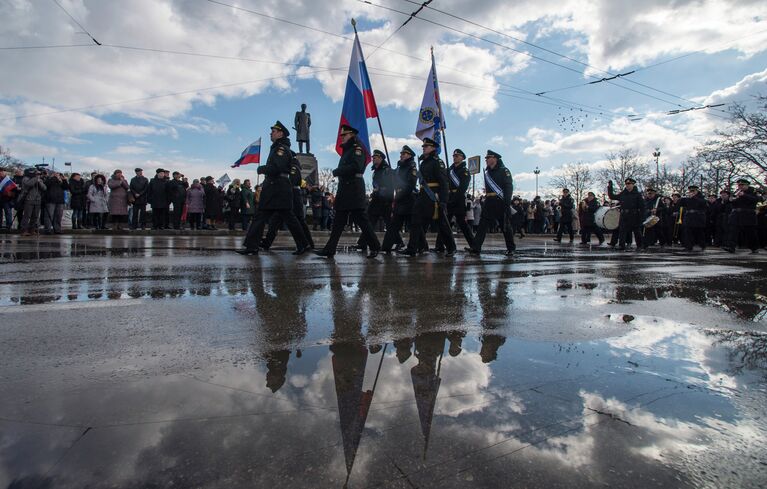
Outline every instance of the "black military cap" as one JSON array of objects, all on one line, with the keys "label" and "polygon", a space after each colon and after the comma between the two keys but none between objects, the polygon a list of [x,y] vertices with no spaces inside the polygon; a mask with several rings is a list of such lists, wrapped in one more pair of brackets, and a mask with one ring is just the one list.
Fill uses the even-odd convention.
[{"label": "black military cap", "polygon": [[466,158],[466,154],[460,149],[456,148],[453,152],[453,155],[455,155],[457,154],[461,156],[465,159]]},{"label": "black military cap", "polygon": [[176,171],[175,170],[172,174],[173,176],[180,175],[180,172]]},{"label": "black military cap", "polygon": [[437,145],[437,143],[432,139],[427,137],[423,139],[422,143],[422,147],[431,146],[436,147]]},{"label": "black military cap", "polygon": [[699,190],[699,186],[697,185],[689,185],[688,188],[688,190]]},{"label": "black military cap", "polygon": [[409,147],[410,146],[404,145],[401,150],[401,153],[407,153],[411,155],[411,156],[415,156],[415,152]]},{"label": "black military cap", "polygon": [[386,160],[386,155],[381,151],[377,149],[373,151],[373,156],[378,156],[382,158],[384,160]]},{"label": "black military cap", "polygon": [[487,150],[486,158],[489,157],[493,157],[497,159],[499,159],[503,157],[499,154],[491,150]]},{"label": "black military cap", "polygon": [[160,173],[165,172],[165,170],[161,168],[158,168],[156,171],[156,173]]},{"label": "black military cap", "polygon": [[744,178],[740,178],[742,179],[739,179],[735,182],[738,184],[750,185],[750,181]]},{"label": "black military cap", "polygon": [[563,193],[570,193],[569,189],[567,188],[563,188]]},{"label": "black military cap", "polygon": [[71,177],[77,176],[81,176],[81,174],[76,172],[75,172],[71,174]]},{"label": "black military cap", "polygon": [[648,192],[656,193],[656,190],[652,188],[648,188],[647,187],[646,192],[650,193]]},{"label": "black military cap", "polygon": [[626,178],[624,182],[626,184],[636,184],[636,180],[633,180],[635,179],[628,177],[630,178]]},{"label": "black military cap", "polygon": [[356,135],[358,134],[358,130],[348,125],[345,124],[341,126],[340,136],[341,135],[345,135],[350,133]]},{"label": "black military cap", "polygon": [[143,169],[141,168],[136,168],[135,167],[134,172],[138,173],[139,172],[143,172]]},{"label": "black military cap", "polygon": [[275,123],[271,128],[271,129],[275,129],[280,131],[284,133],[284,137],[288,137],[290,134],[289,130],[278,120]]}]

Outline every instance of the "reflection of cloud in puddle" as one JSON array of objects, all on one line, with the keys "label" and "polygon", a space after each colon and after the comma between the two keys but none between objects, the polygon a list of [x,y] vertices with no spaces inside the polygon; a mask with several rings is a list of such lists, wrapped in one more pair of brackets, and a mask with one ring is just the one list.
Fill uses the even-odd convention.
[{"label": "reflection of cloud in puddle", "polygon": [[753,269],[733,266],[711,265],[706,265],[697,263],[693,266],[667,266],[669,265],[645,268],[639,268],[638,271],[645,274],[664,274],[671,275],[678,278],[689,278],[718,277],[728,275],[737,275],[756,271]]}]

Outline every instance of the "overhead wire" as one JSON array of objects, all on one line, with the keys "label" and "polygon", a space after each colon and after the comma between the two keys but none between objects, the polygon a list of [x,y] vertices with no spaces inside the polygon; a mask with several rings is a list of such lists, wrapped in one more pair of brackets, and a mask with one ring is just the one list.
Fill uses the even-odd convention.
[{"label": "overhead wire", "polygon": [[95,44],[100,46],[102,44],[95,39],[93,35],[76,19],[56,0],[51,1],[58,6],[86,35],[88,35]]}]

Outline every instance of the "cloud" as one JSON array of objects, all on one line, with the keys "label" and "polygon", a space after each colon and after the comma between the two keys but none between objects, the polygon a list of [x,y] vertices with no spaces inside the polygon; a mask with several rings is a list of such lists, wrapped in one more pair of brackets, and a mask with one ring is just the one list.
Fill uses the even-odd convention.
[{"label": "cloud", "polygon": [[8,143],[2,145],[8,147],[14,156],[21,159],[34,157],[37,158],[45,156],[52,157],[59,155],[60,151],[59,148],[37,143],[22,139],[12,139],[8,141]]},{"label": "cloud", "polygon": [[113,153],[124,155],[134,155],[150,153],[152,151],[144,145],[121,145],[114,149]]},{"label": "cloud", "polygon": [[[422,141],[413,135],[409,137],[395,137],[387,136],[386,139],[389,151],[389,157],[390,161],[398,161],[399,157],[399,152],[404,145],[408,145],[412,149],[418,153],[421,146]],[[380,133],[372,133],[370,136],[371,149],[379,149],[383,150],[384,147]]]}]

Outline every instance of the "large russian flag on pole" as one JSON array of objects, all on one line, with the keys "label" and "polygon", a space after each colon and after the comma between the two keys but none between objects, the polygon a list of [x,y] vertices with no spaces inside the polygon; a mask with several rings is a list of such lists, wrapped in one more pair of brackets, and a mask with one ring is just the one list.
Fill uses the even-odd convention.
[{"label": "large russian flag on pole", "polygon": [[339,126],[336,148],[337,154],[342,155],[340,130],[342,125],[346,124],[358,130],[358,137],[366,150],[366,162],[371,162],[371,151],[366,119],[379,116],[369,76],[367,71],[361,46],[358,37],[355,32],[354,44],[351,57],[342,111]]},{"label": "large russian flag on pole", "polygon": [[252,143],[242,152],[241,157],[231,166],[234,168],[244,165],[253,163],[260,164],[261,138],[258,139],[258,140]]}]

